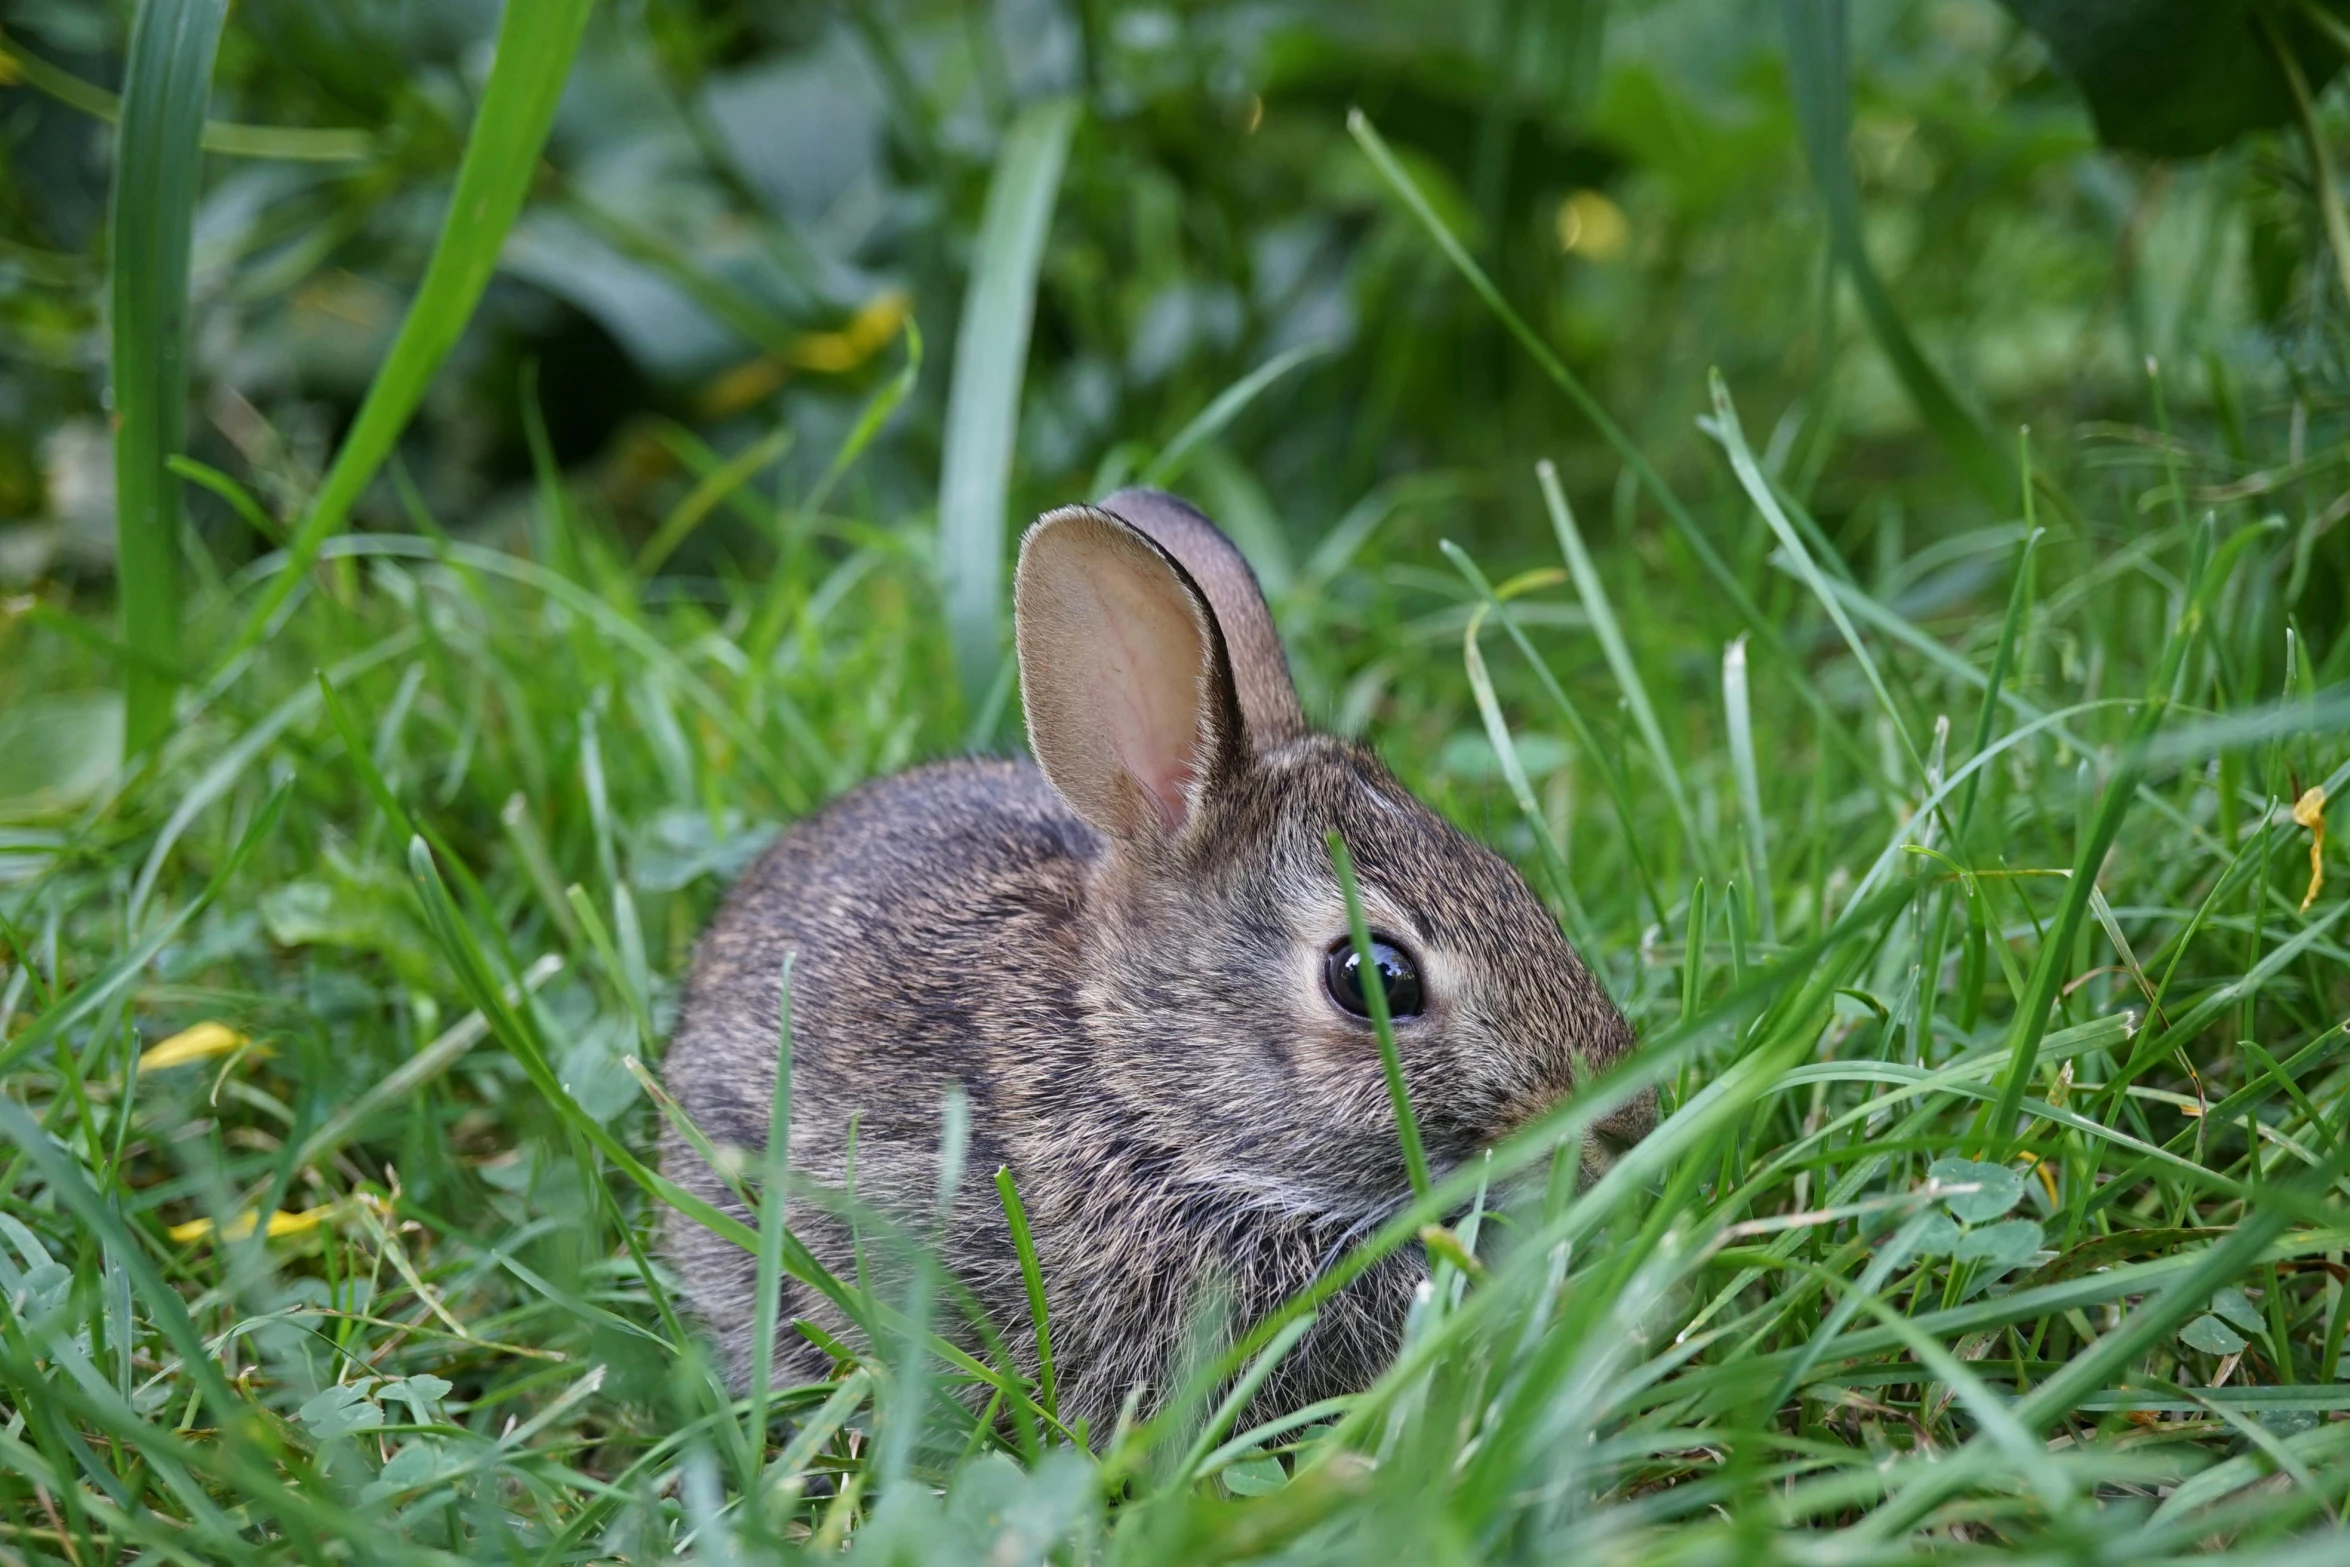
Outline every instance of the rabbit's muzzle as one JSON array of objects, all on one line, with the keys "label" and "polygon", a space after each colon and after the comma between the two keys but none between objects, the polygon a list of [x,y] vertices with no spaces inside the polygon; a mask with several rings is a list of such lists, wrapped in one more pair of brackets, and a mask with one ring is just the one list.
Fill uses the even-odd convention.
[{"label": "rabbit's muzzle", "polygon": [[1654,1088],[1644,1088],[1635,1096],[1593,1124],[1586,1136],[1582,1162],[1584,1177],[1587,1183],[1605,1174],[1657,1125],[1659,1114],[1658,1098]]}]

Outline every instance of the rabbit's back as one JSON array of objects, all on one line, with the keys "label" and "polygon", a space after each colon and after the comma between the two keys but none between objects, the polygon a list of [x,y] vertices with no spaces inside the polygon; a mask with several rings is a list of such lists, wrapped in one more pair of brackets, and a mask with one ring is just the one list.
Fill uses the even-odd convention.
[{"label": "rabbit's back", "polygon": [[[672,1094],[711,1142],[757,1153],[767,1144],[785,954],[793,954],[792,1167],[833,1188],[845,1184],[851,1118],[855,1121],[855,1195],[861,1204],[903,1214],[929,1209],[942,1105],[953,1083],[971,1100],[969,1170],[988,1171],[1005,1160],[989,1098],[1010,1058],[1031,1063],[1074,1036],[1074,981],[1084,877],[1101,844],[1027,761],[963,760],[924,766],[859,788],[793,828],[743,876],[700,944],[663,1075]],[[742,1249],[677,1216],[670,1231],[672,1253],[739,1375],[748,1354],[753,1261]],[[716,1176],[671,1132],[663,1163],[687,1189],[751,1222]],[[792,1225],[824,1262],[846,1263],[846,1227],[795,1201]],[[786,1299],[785,1317],[808,1314],[811,1301]]]}]

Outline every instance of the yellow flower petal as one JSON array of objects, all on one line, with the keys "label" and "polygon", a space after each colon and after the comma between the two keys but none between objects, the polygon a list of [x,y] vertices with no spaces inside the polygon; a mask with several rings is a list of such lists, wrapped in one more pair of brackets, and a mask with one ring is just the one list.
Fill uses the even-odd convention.
[{"label": "yellow flower petal", "polygon": [[[328,1204],[311,1208],[298,1213],[281,1210],[271,1213],[265,1233],[272,1238],[303,1233],[315,1228],[333,1214],[335,1205]],[[167,1234],[174,1242],[187,1243],[209,1238],[215,1231],[214,1220],[206,1216],[169,1227]],[[226,1239],[241,1240],[252,1233],[256,1216],[252,1210],[247,1210],[228,1226]]]},{"label": "yellow flower petal", "polygon": [[705,415],[717,417],[739,411],[763,399],[782,384],[786,376],[785,368],[771,356],[761,355],[722,373],[701,394],[699,405]]},{"label": "yellow flower petal", "polygon": [[856,367],[891,341],[910,312],[910,296],[902,289],[888,289],[864,304],[840,331],[804,334],[793,346],[791,360],[797,367],[824,372],[841,372]]},{"label": "yellow flower petal", "polygon": [[835,374],[854,369],[885,347],[897,334],[911,312],[911,297],[902,289],[886,289],[864,304],[840,330],[802,334],[789,344],[780,356],[764,353],[720,373],[702,392],[697,402],[704,415],[716,417],[736,412],[761,400],[781,386],[793,368]]},{"label": "yellow flower petal", "polygon": [[2311,878],[2300,906],[2301,912],[2306,912],[2314,902],[2323,884],[2322,855],[2325,833],[2324,808],[2327,798],[2323,785],[2313,785],[2300,796],[2292,809],[2293,821],[2312,832],[2310,851]]},{"label": "yellow flower petal", "polygon": [[217,1021],[205,1021],[177,1033],[145,1051],[139,1058],[139,1070],[144,1073],[213,1058],[230,1053],[248,1042],[245,1036]]},{"label": "yellow flower petal", "polygon": [[273,1213],[268,1221],[267,1234],[272,1238],[307,1232],[325,1221],[333,1213],[333,1204],[314,1207],[297,1213],[280,1210]]}]

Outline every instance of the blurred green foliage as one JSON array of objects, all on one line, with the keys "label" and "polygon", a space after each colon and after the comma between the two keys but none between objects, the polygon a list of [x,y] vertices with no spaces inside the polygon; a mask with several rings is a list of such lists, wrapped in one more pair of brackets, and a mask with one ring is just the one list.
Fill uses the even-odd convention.
[{"label": "blurred green foliage", "polygon": [[[1073,89],[1086,104],[1052,226],[1020,426],[1014,514],[1080,495],[1126,469],[1250,367],[1302,342],[1336,347],[1259,401],[1194,467],[1189,487],[1244,530],[1299,549],[1383,479],[1432,471],[1476,474],[1441,526],[1473,544],[1534,547],[1544,534],[1526,460],[1554,455],[1577,496],[1607,496],[1616,465],[1378,190],[1342,125],[1349,105],[1366,110],[1504,288],[1660,460],[1701,486],[1722,476],[1694,429],[1706,368],[1719,365],[1792,483],[1855,559],[1884,531],[1925,536],[1972,511],[1845,289],[1830,286],[1823,209],[1798,150],[1779,8],[1710,0],[1133,6],[1094,0],[830,6],[639,0],[597,13],[537,185],[488,299],[400,451],[427,507],[473,536],[513,526],[529,490],[523,378],[533,366],[549,444],[615,530],[641,540],[696,480],[698,454],[740,451],[780,422],[798,437],[763,486],[803,494],[897,351],[880,331],[837,335],[901,290],[931,344],[948,345],[993,153],[1019,101]],[[2274,132],[2179,166],[2099,149],[2080,95],[2040,41],[1990,0],[1913,0],[1853,8],[1851,156],[1867,250],[1922,351],[2004,446],[2019,422],[2061,450],[2087,422],[2136,417],[2149,355],[2171,366],[2172,417],[2224,431],[2229,461],[2275,456],[2294,416],[2310,449],[2332,425],[2338,314],[2301,148]],[[213,155],[198,219],[192,456],[246,480],[282,523],[309,496],[387,343],[438,223],[496,15],[479,0],[253,0],[224,41],[214,120],[357,133],[301,159]],[[52,572],[103,592],[107,521],[102,288],[108,125],[40,84],[118,85],[128,8],[23,0],[8,7],[0,211],[0,510],[0,570],[19,583]],[[852,481],[864,514],[918,519],[933,505],[946,375],[930,374]],[[761,571],[767,541],[723,507],[672,559],[676,574]],[[225,505],[194,496],[203,544],[221,571],[267,547]],[[362,524],[401,516],[383,481],[359,505]]]}]

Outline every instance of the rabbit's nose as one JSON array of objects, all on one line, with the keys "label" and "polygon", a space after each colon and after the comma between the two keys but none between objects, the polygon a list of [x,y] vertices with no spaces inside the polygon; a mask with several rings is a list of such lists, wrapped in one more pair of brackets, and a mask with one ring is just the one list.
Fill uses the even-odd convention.
[{"label": "rabbit's nose", "polygon": [[1658,1102],[1655,1090],[1649,1087],[1592,1125],[1588,1145],[1602,1167],[1611,1166],[1654,1129],[1658,1119]]}]

